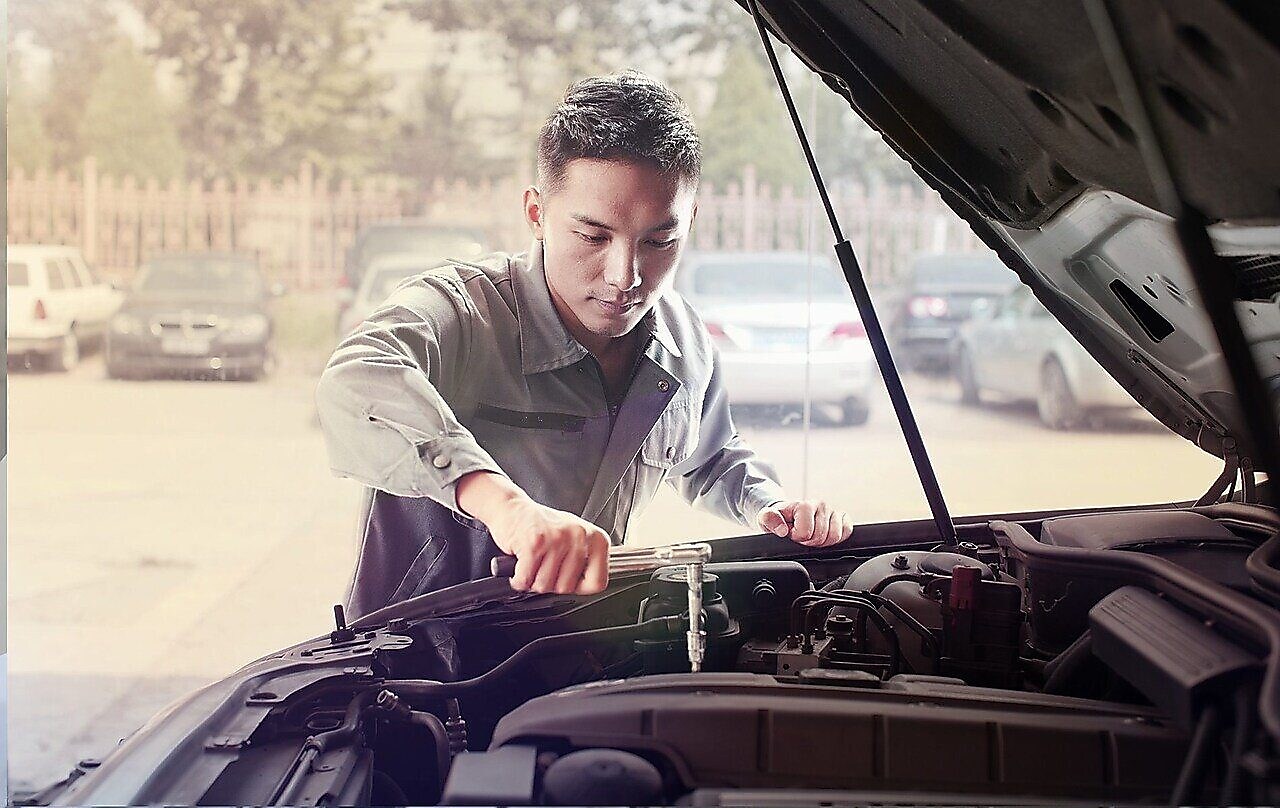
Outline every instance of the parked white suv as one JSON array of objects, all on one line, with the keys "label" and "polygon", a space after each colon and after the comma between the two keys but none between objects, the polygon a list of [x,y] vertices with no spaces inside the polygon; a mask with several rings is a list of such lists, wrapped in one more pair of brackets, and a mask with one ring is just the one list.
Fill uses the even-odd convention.
[{"label": "parked white suv", "polygon": [[7,246],[7,346],[10,359],[40,357],[50,369],[66,371],[78,364],[81,354],[89,345],[101,343],[109,321],[121,304],[124,295],[97,276],[85,261],[79,250],[69,246],[12,244]]}]

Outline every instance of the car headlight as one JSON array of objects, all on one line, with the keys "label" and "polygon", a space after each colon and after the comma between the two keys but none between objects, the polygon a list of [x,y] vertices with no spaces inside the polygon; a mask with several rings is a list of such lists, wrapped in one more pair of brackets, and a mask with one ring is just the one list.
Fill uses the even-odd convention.
[{"label": "car headlight", "polygon": [[234,335],[244,338],[256,338],[265,336],[270,328],[268,318],[260,314],[254,314],[235,318],[231,325],[231,331]]},{"label": "car headlight", "polygon": [[130,314],[121,313],[112,318],[111,323],[111,329],[113,333],[124,335],[134,335],[142,333],[146,327],[141,318]]}]

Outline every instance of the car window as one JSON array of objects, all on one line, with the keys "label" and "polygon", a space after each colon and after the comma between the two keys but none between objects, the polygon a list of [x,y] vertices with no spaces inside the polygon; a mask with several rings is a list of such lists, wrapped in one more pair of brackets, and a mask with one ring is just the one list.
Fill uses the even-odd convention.
[{"label": "car window", "polygon": [[45,261],[47,277],[48,287],[51,291],[59,291],[68,288],[68,280],[65,275],[60,260],[50,259]]},{"label": "car window", "polygon": [[146,264],[140,272],[137,284],[137,290],[154,293],[175,292],[210,293],[221,293],[249,297],[261,294],[263,290],[262,277],[256,266],[250,260],[213,256],[183,256],[156,259]]},{"label": "car window", "polygon": [[7,277],[6,279],[8,287],[24,287],[28,286],[30,281],[29,276],[28,264],[24,262],[9,262],[7,265]]},{"label": "car window", "polygon": [[811,295],[837,297],[850,294],[844,280],[828,262],[818,258],[811,262],[789,257],[769,261],[767,256],[746,255],[735,259],[720,259],[696,260],[678,270],[692,275],[692,281],[684,280],[694,296],[703,297],[736,299],[805,300]]},{"label": "car window", "polygon": [[64,282],[68,288],[80,288],[85,285],[84,280],[72,262],[69,258],[59,258],[58,264],[64,278]]}]

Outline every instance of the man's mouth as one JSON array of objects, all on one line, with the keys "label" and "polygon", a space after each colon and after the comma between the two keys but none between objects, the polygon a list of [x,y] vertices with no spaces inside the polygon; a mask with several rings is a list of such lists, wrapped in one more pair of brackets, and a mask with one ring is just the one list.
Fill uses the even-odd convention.
[{"label": "man's mouth", "polygon": [[620,315],[625,313],[638,304],[638,301],[627,302],[625,301],[619,302],[607,301],[596,298],[591,298],[606,314],[613,315]]}]

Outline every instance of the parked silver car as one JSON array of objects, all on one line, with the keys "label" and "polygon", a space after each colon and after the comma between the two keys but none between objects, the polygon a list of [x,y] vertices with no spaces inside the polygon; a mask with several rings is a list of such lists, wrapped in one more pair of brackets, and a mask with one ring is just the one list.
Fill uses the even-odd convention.
[{"label": "parked silver car", "polygon": [[743,253],[711,252],[685,255],[674,285],[700,312],[721,354],[721,367],[730,401],[735,404],[796,404],[808,397],[817,411],[849,426],[864,424],[869,416],[869,396],[876,372],[869,342],[845,282],[829,259],[796,252]]},{"label": "parked silver car", "polygon": [[1035,401],[1041,422],[1052,429],[1067,429],[1082,425],[1091,415],[1137,408],[1137,403],[1038,302],[1028,287],[1020,287],[990,305],[980,306],[973,318],[958,329],[954,363],[964,403],[979,404],[986,393],[996,393],[1010,399]]}]

